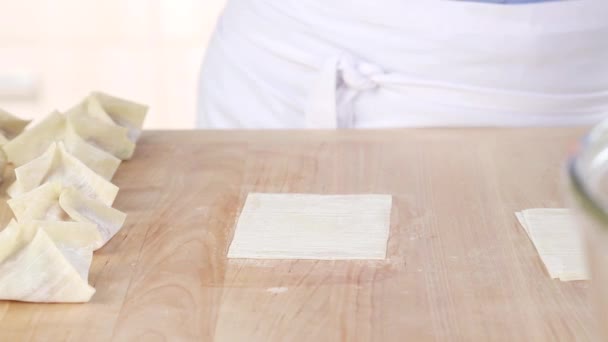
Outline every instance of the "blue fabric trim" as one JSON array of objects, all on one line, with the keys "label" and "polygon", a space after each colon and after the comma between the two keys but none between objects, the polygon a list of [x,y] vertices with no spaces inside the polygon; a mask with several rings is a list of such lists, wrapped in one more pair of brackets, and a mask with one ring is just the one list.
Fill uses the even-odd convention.
[{"label": "blue fabric trim", "polygon": [[489,3],[502,4],[517,4],[536,3],[545,2],[556,1],[560,1],[558,0],[460,0],[458,1],[479,2]]}]

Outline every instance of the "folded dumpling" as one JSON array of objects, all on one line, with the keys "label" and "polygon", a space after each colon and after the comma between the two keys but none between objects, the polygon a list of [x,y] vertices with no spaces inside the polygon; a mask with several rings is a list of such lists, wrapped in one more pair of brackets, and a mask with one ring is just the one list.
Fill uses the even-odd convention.
[{"label": "folded dumpling", "polygon": [[111,206],[118,192],[118,187],[111,183],[107,180],[90,169],[82,162],[67,151],[63,142],[53,142],[46,151],[42,155],[26,164],[15,169],[16,180],[6,191],[12,198],[29,192],[43,184],[49,182],[58,182],[66,187],[73,187],[87,197],[96,199],[108,206]]},{"label": "folded dumpling", "polygon": [[8,161],[17,167],[21,166],[42,154],[49,146],[52,142],[64,139],[66,124],[66,119],[64,115],[58,112],[53,112],[42,121],[33,127],[26,130],[15,138],[2,146]]},{"label": "folded dumpling", "polygon": [[84,196],[73,188],[68,188],[63,190],[59,198],[59,205],[74,221],[81,222],[89,222],[95,224],[102,238],[102,246],[106,244],[122,227],[126,218],[126,214],[116,209],[105,205],[99,201]]},{"label": "folded dumpling", "polygon": [[128,138],[129,130],[112,122],[108,122],[98,117],[92,116],[85,112],[70,110],[66,114],[69,127],[88,143],[109,153],[122,160],[130,159],[134,153],[135,147],[135,143]]},{"label": "folded dumpling", "polygon": [[70,127],[68,127],[66,117],[62,114],[58,112],[54,112],[39,124],[26,131],[15,139],[3,146],[8,161],[13,163],[16,166],[20,166],[38,157],[46,151],[51,144],[57,141],[64,141],[68,151],[82,161],[83,163],[106,179],[111,179],[116,171],[120,164],[121,160],[107,152],[88,143],[82,138]]},{"label": "folded dumpling", "polygon": [[6,156],[4,152],[0,150],[0,183],[4,181],[4,179],[8,163]]},{"label": "folded dumpling", "polygon": [[65,133],[64,142],[67,150],[81,161],[88,167],[104,178],[108,180],[112,179],[121,162],[120,159],[107,152],[88,143],[82,138],[70,127],[68,127]]},{"label": "folded dumpling", "polygon": [[102,247],[120,230],[124,223],[126,214],[105,205],[97,200],[86,197],[73,188],[63,186],[57,182],[49,182],[27,193],[9,200],[8,204],[19,222],[31,220],[66,221],[86,222],[94,224],[100,234],[101,239],[95,249]]},{"label": "folded dumpling", "polygon": [[148,109],[146,105],[141,104],[100,92],[94,92],[88,97],[91,104],[89,108],[94,112],[99,111],[99,107],[118,125],[127,128],[129,132],[128,136],[131,141],[136,142],[140,136]]},{"label": "folded dumpling", "polygon": [[89,222],[76,222],[48,221],[32,220],[32,221],[17,222],[22,225],[32,225],[37,226],[42,229],[53,241],[63,255],[74,267],[83,279],[87,280],[89,271],[91,265],[92,253],[100,244],[102,237],[95,225]]},{"label": "folded dumpling", "polygon": [[65,112],[67,116],[87,116],[95,118],[109,124],[116,124],[97,100],[92,100],[91,95],[89,95],[82,100],[76,105],[69,109]]},{"label": "folded dumpling", "polygon": [[[1,109],[0,110],[0,146],[4,145],[21,133],[24,129],[30,122],[29,120],[23,120]],[[6,156],[4,152],[0,151],[0,182],[3,180],[6,166],[8,165],[8,161]]]},{"label": "folded dumpling", "polygon": [[5,111],[0,109],[0,145],[3,145],[14,138],[21,133],[30,122],[30,120],[24,120],[17,117]]},{"label": "folded dumpling", "polygon": [[72,219],[69,216],[59,205],[59,198],[64,187],[58,182],[48,182],[24,194],[20,195],[8,200],[7,203],[11,209],[17,221],[20,222],[32,220],[59,221],[68,221]]},{"label": "folded dumpling", "polygon": [[136,142],[140,135],[147,112],[147,106],[100,92],[93,92],[81,102],[66,112],[68,123],[84,140],[123,160],[130,159],[133,154]]},{"label": "folded dumpling", "polygon": [[73,222],[42,222],[32,221],[25,223],[19,223],[12,221],[0,234],[0,299],[33,302],[88,302],[96,290],[88,284],[88,276],[93,250],[91,243],[97,239],[99,234],[92,224]]}]

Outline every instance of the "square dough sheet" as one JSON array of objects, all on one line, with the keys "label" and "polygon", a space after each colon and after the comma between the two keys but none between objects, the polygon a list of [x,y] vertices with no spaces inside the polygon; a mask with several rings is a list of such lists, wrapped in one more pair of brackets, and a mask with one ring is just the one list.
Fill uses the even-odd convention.
[{"label": "square dough sheet", "polygon": [[563,281],[582,280],[589,279],[581,234],[573,213],[567,209],[529,209],[516,213],[517,218],[533,243],[551,278]]},{"label": "square dough sheet", "polygon": [[304,194],[277,194],[249,193],[237,223],[233,240],[228,251],[228,258],[273,259],[306,259],[329,260],[367,259],[385,259],[390,226],[390,215],[392,204],[392,195],[326,195]]}]

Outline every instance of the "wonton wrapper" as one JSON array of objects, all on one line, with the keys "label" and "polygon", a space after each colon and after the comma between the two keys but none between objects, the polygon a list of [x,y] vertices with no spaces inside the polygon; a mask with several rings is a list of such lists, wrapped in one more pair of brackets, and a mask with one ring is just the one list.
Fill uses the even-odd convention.
[{"label": "wonton wrapper", "polygon": [[110,95],[100,92],[93,92],[89,97],[90,107],[95,106],[101,106],[102,110],[118,125],[129,129],[129,139],[134,142],[137,141],[141,133],[146,115],[148,110],[148,106]]},{"label": "wonton wrapper", "polygon": [[52,143],[44,154],[28,163],[15,169],[16,181],[6,191],[12,198],[28,192],[45,183],[50,182],[57,181],[66,187],[73,187],[84,195],[91,198],[96,198],[107,206],[111,206],[118,192],[118,187],[108,181],[90,169],[81,161],[66,151],[63,141],[58,143]]},{"label": "wonton wrapper", "polygon": [[8,200],[7,203],[11,209],[17,221],[20,222],[31,220],[58,221],[67,221],[71,219],[59,205],[59,198],[63,189],[62,183],[54,182],[48,182],[31,191]]},{"label": "wonton wrapper", "polygon": [[67,222],[36,222],[18,223],[12,221],[0,234],[0,299],[33,302],[88,302],[95,292],[94,288],[88,285],[88,276],[93,250],[91,244],[99,238],[99,234],[93,225],[85,223]]},{"label": "wonton wrapper", "polygon": [[135,149],[135,143],[128,138],[128,129],[106,121],[97,117],[91,116],[84,112],[74,111],[72,110],[66,114],[68,119],[68,126],[72,129],[83,139],[88,143],[105,151],[122,160],[126,160],[131,158]]},{"label": "wonton wrapper", "polygon": [[[21,133],[23,130],[30,122],[29,120],[23,120],[7,112],[0,109],[0,146],[4,145]],[[8,163],[8,161],[4,152],[0,151],[0,182],[3,180],[4,176],[5,169]]]},{"label": "wonton wrapper", "polygon": [[590,279],[581,232],[576,222],[573,212],[569,209],[549,208],[537,208],[524,210],[515,214],[534,246],[551,279],[559,279],[563,281],[586,280]]},{"label": "wonton wrapper", "polygon": [[88,167],[107,180],[111,180],[122,161],[111,154],[88,143],[82,138],[70,127],[67,127],[65,135],[64,142],[67,150],[81,161]]},{"label": "wonton wrapper", "polygon": [[59,199],[59,203],[61,207],[74,221],[81,222],[90,222],[95,224],[102,237],[102,246],[106,244],[122,227],[126,218],[126,214],[116,209],[109,207],[98,201],[84,196],[73,188],[68,188],[63,191]]},{"label": "wonton wrapper", "polygon": [[6,171],[6,168],[8,164],[5,153],[2,151],[0,151],[0,183],[4,181],[4,175]]},{"label": "wonton wrapper", "polygon": [[63,139],[65,133],[66,123],[66,119],[64,115],[58,112],[54,112],[38,124],[22,133],[14,139],[2,146],[8,160],[17,167],[21,166],[38,157],[48,149],[49,145],[55,141]]},{"label": "wonton wrapper", "polygon": [[128,139],[134,143],[137,141],[141,133],[146,115],[148,110],[148,106],[100,92],[93,92],[77,105],[67,111],[68,116],[75,115],[84,115],[98,119],[106,123],[117,125],[128,129]]},{"label": "wonton wrapper", "polygon": [[26,126],[30,123],[30,120],[24,120],[17,117],[7,112],[0,109],[0,145],[4,145],[9,141],[13,139],[23,131]]},{"label": "wonton wrapper", "polygon": [[233,238],[227,253],[227,258],[266,259],[359,260],[386,260],[387,244],[389,238],[392,201],[392,195],[370,194],[330,195],[285,193],[249,193],[237,221]]},{"label": "wonton wrapper", "polygon": [[68,151],[82,161],[83,163],[106,179],[111,179],[119,166],[121,161],[112,155],[88,143],[83,139],[72,129],[67,126],[66,116],[56,111],[39,124],[19,136],[14,140],[6,144],[3,148],[8,157],[8,161],[11,162],[17,166],[21,166],[30,161],[38,157],[45,152],[52,143],[63,140]]},{"label": "wonton wrapper", "polygon": [[131,158],[135,148],[135,144],[141,133],[148,108],[147,106],[99,92],[93,92],[80,103],[66,112],[70,126],[86,141],[102,149],[123,160]]},{"label": "wonton wrapper", "polygon": [[76,222],[48,221],[32,220],[18,223],[25,226],[33,225],[43,229],[59,249],[64,256],[74,267],[83,280],[87,280],[92,258],[92,253],[99,244],[102,238],[95,225],[88,222]]},{"label": "wonton wrapper", "polygon": [[88,198],[72,188],[65,188],[60,183],[54,182],[45,184],[27,193],[7,201],[18,221],[39,220],[87,222],[94,224],[99,232],[101,238],[95,249],[102,247],[121,229],[127,215],[96,200]]}]

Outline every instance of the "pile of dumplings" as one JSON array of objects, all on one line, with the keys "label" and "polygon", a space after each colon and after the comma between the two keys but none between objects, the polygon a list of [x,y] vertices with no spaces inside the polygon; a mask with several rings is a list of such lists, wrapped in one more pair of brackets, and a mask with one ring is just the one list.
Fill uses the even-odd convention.
[{"label": "pile of dumplings", "polygon": [[14,167],[15,181],[7,187],[8,204],[15,217],[0,233],[0,299],[31,302],[88,302],[96,291],[87,281],[94,251],[105,245],[123,226],[126,215],[112,207],[119,188],[110,182],[121,162],[132,157],[148,108],[140,104],[99,92],[93,92],[81,102],[64,113],[55,112],[33,127],[24,130],[29,123],[0,110],[0,170],[10,166]]}]

